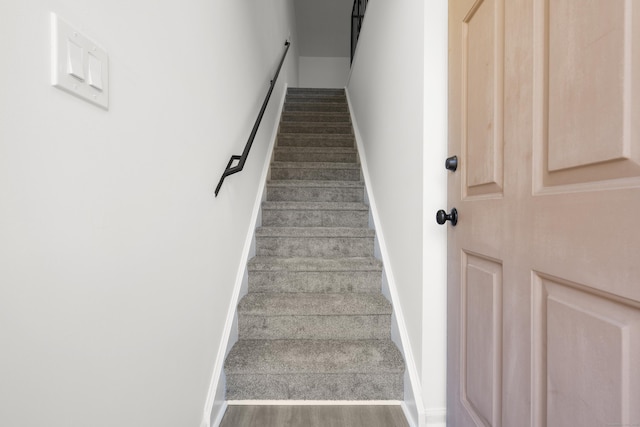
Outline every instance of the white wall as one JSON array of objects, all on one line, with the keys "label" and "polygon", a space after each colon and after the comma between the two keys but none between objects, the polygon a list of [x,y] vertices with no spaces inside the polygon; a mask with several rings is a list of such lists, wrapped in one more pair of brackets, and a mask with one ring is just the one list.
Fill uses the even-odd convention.
[{"label": "white wall", "polygon": [[422,268],[423,126],[423,8],[421,0],[400,0],[393,2],[371,2],[368,7],[348,86],[348,90],[364,145],[363,156],[368,165],[371,181],[369,185],[377,204],[381,231],[384,235],[391,260],[393,273],[404,313],[409,321],[407,327],[418,369],[420,364],[422,300]]},{"label": "white wall", "polygon": [[391,273],[406,328],[410,362],[414,363],[418,383],[414,389],[420,425],[444,425],[446,388],[446,227],[435,227],[435,206],[446,206],[446,172],[442,166],[446,153],[446,130],[447,4],[445,0],[400,0],[393,2],[370,2],[368,8],[347,87],[362,145],[363,166],[368,169],[369,187],[378,215],[378,232],[384,236],[389,265],[385,266]]},{"label": "white wall", "polygon": [[[245,1],[111,0],[6,0],[0,3],[0,254],[0,426],[155,426],[200,426],[215,361],[253,207],[260,185],[259,181],[284,84],[297,85],[297,60],[295,50],[290,54],[244,171],[227,179],[217,200],[212,193],[230,155],[242,150],[289,32],[295,33],[292,0]],[[50,86],[49,13],[53,10],[109,51],[111,108],[106,112]]]},{"label": "white wall", "polygon": [[342,88],[346,86],[350,70],[350,59],[347,57],[311,57],[299,56],[299,83],[300,87],[324,88]]}]

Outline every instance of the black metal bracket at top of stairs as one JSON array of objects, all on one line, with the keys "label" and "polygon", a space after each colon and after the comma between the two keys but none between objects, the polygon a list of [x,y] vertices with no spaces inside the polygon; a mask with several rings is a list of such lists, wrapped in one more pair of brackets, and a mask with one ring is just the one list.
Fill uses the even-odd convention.
[{"label": "black metal bracket at top of stairs", "polygon": [[[257,118],[243,152],[242,155],[232,155],[225,169],[215,190],[216,198],[226,177],[239,172],[243,170],[247,158],[256,135],[270,98],[291,43],[287,40],[285,43],[285,49],[276,72],[273,78],[270,82],[270,86]],[[232,165],[235,161],[239,162],[233,167]]]}]

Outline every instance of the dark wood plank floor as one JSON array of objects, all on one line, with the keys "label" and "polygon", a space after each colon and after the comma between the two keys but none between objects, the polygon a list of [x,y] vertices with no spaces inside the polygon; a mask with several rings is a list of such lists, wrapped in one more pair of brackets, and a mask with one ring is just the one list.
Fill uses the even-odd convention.
[{"label": "dark wood plank floor", "polygon": [[229,405],[222,421],[220,427],[344,427],[409,427],[408,423],[400,406],[318,406],[314,405],[272,406]]}]

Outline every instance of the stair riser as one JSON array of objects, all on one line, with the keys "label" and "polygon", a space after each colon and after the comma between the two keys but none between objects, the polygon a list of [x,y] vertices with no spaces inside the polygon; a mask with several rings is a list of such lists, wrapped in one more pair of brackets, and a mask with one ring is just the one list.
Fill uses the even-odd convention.
[{"label": "stair riser", "polygon": [[304,227],[368,227],[368,211],[311,211],[289,210],[279,210],[263,209],[262,214],[262,226],[281,226]]},{"label": "stair riser", "polygon": [[328,180],[351,181],[360,181],[360,170],[351,168],[347,169],[327,168],[328,169],[318,168],[279,168],[273,167],[271,170],[271,179],[278,180]]},{"label": "stair riser", "polygon": [[302,201],[335,202],[363,202],[364,196],[364,192],[362,188],[320,188],[298,187],[275,187],[267,186],[267,200],[274,201]]},{"label": "stair riser", "polygon": [[403,373],[339,374],[320,374],[261,374],[252,375],[226,374],[228,400],[403,400]]},{"label": "stair riser", "polygon": [[362,237],[358,238],[328,237],[272,237],[260,236],[256,238],[256,255],[261,256],[300,257],[359,257],[372,256],[374,247],[374,239]]},{"label": "stair riser", "polygon": [[352,135],[352,129],[351,124],[331,123],[326,124],[318,123],[300,123],[282,122],[280,125],[280,132],[287,134],[312,134],[335,135]]},{"label": "stair riser", "polygon": [[355,315],[333,316],[329,315],[321,316],[267,316],[245,315],[239,311],[238,316],[239,335],[244,339],[390,339],[391,315]]},{"label": "stair riser", "polygon": [[349,112],[348,107],[345,103],[338,103],[334,104],[328,103],[307,103],[296,102],[292,103],[285,103],[284,108],[284,112],[288,113],[291,112],[318,112],[341,113],[345,113]]},{"label": "stair riser", "polygon": [[275,155],[275,161],[296,162],[319,162],[342,163],[357,163],[357,158],[356,153],[343,153],[321,152],[323,153],[315,152],[298,152],[282,151],[276,150]]},{"label": "stair riser", "polygon": [[278,137],[277,145],[283,147],[342,147],[353,148],[355,145],[353,136],[349,136],[332,138],[328,138],[320,136],[311,136],[291,134],[280,134]]},{"label": "stair riser", "polygon": [[293,293],[300,292],[333,293],[351,292],[360,293],[379,293],[381,289],[381,271],[364,271],[344,272],[338,271],[316,272],[300,271],[302,272],[288,271],[250,271],[248,275],[248,282],[249,292],[272,292]]}]

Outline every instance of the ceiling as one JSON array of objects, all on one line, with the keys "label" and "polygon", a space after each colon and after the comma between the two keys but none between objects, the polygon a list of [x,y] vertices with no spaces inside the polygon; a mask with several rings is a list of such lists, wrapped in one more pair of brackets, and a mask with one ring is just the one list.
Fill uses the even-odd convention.
[{"label": "ceiling", "polygon": [[353,0],[294,0],[296,19],[299,55],[317,57],[350,57],[350,34],[351,12]]}]

